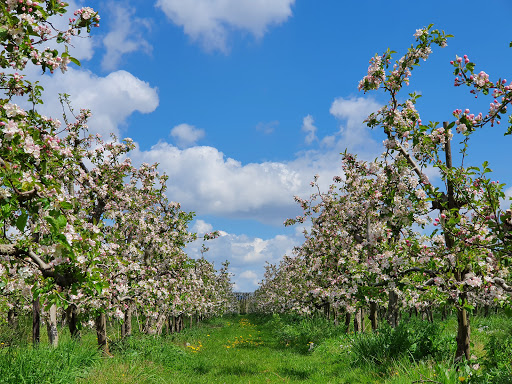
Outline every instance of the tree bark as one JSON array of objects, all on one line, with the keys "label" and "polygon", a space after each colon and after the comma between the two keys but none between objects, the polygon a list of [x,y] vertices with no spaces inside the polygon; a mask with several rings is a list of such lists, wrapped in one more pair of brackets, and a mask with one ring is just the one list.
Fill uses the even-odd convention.
[{"label": "tree bark", "polygon": [[10,328],[16,328],[17,326],[17,320],[16,311],[13,309],[9,309],[8,312],[8,324]]},{"label": "tree bark", "polygon": [[467,292],[463,292],[459,294],[459,302],[460,306],[457,307],[457,318],[458,322],[457,339],[457,348],[454,361],[459,363],[464,357],[468,362],[470,359],[470,323],[468,313],[464,306],[467,302]]},{"label": "tree bark", "polygon": [[37,298],[33,300],[32,315],[33,313],[32,331],[32,337],[33,345],[36,346],[40,343],[40,321],[41,311],[39,298]]},{"label": "tree bark", "polygon": [[345,319],[346,333],[349,333],[350,329],[351,317],[351,313],[347,311],[345,314]]},{"label": "tree bark", "polygon": [[330,304],[328,301],[326,304],[325,302],[324,309],[324,317],[328,320],[330,320]]},{"label": "tree bark", "polygon": [[364,332],[364,313],[362,308],[359,308],[356,312],[354,318],[354,333],[360,333]]},{"label": "tree bark", "polygon": [[372,301],[370,303],[370,311],[369,318],[371,322],[371,326],[373,331],[376,331],[378,327],[377,308],[377,303]]},{"label": "tree bark", "polygon": [[[161,333],[166,320],[166,318],[165,314],[159,314],[157,319],[156,320],[152,319],[148,319],[146,331],[148,335],[160,335]],[[192,325],[192,317],[190,317],[191,321],[191,327]]]},{"label": "tree bark", "polygon": [[398,324],[398,295],[394,290],[390,290],[388,294],[388,302],[387,319],[388,323],[392,328],[396,328]]},{"label": "tree bark", "polygon": [[58,345],[58,339],[57,316],[57,308],[55,304],[53,304],[49,309],[48,313],[47,324],[47,331],[49,344],[53,347],[57,347]]},{"label": "tree bark", "polygon": [[128,306],[124,313],[124,319],[123,323],[121,327],[121,337],[124,338],[132,335],[132,310],[131,306]]},{"label": "tree bark", "polygon": [[66,312],[68,324],[68,327],[72,338],[76,340],[79,340],[81,336],[78,327],[78,320],[77,307],[73,304],[68,307],[68,308]]},{"label": "tree bark", "polygon": [[96,317],[95,322],[96,329],[97,335],[98,348],[102,350],[105,355],[109,354],[107,339],[106,327],[107,329],[106,321],[106,317],[105,313],[102,313]]}]

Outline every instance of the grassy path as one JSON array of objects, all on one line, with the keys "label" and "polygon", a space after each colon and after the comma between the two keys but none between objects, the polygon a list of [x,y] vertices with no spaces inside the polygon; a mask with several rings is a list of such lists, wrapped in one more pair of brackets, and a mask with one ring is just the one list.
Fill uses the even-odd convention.
[{"label": "grassy path", "polygon": [[336,359],[336,355],[329,358],[326,353],[304,353],[293,347],[279,344],[264,321],[255,317],[235,317],[226,319],[217,319],[193,329],[186,330],[183,334],[177,335],[172,339],[162,338],[153,339],[156,345],[148,345],[147,340],[134,340],[132,346],[124,350],[122,359],[117,357],[105,360],[93,370],[87,380],[80,381],[80,383],[269,383],[379,383],[378,377],[370,381],[363,372],[341,373],[339,369],[346,368]]},{"label": "grassy path", "polygon": [[[450,318],[443,326],[412,319],[395,331],[385,327],[377,333],[368,332],[363,335],[345,334],[342,329],[321,318],[303,319],[291,316],[263,316],[253,315],[218,318],[200,324],[179,334],[157,337],[139,334],[110,345],[113,357],[102,357],[96,347],[95,333],[86,331],[80,342],[71,341],[64,331],[58,348],[49,348],[44,340],[37,349],[25,344],[17,347],[5,328],[0,334],[0,384],[132,384],[167,384],[234,383],[238,384],[277,383],[365,383],[406,384],[417,383],[512,384],[512,360],[510,356],[512,345],[512,322],[508,316],[478,317],[473,319],[474,352],[478,359],[478,365],[487,364],[486,370],[466,366],[457,372],[451,363],[455,337],[455,317]],[[110,332],[114,339],[117,327]],[[486,361],[486,354],[494,358]],[[484,345],[489,345],[491,349],[484,350]]]}]

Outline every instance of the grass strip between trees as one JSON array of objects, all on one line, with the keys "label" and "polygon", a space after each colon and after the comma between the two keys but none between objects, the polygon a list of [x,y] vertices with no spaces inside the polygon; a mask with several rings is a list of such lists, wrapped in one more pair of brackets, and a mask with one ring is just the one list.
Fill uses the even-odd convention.
[{"label": "grass strip between trees", "polygon": [[[348,383],[490,383],[503,384],[512,383],[512,359],[510,355],[512,344],[512,320],[506,316],[476,317],[473,325],[475,340],[474,350],[477,355],[471,366],[463,366],[456,370],[450,363],[455,345],[455,335],[449,333],[450,325],[438,322],[430,323],[417,319],[404,320],[401,326],[394,330],[384,326],[376,333],[367,332],[363,334],[346,333],[346,329],[322,318],[311,319],[288,315],[249,315],[225,317],[209,320],[179,334],[160,336],[135,335],[125,340],[111,342],[113,357],[103,358],[96,349],[93,332],[85,333],[80,342],[69,340],[65,334],[58,348],[52,349],[43,344],[36,349],[21,341],[17,344],[0,344],[0,383],[71,383],[84,384],[107,383]],[[11,334],[0,328],[2,339]],[[457,321],[452,317],[448,322]]]}]

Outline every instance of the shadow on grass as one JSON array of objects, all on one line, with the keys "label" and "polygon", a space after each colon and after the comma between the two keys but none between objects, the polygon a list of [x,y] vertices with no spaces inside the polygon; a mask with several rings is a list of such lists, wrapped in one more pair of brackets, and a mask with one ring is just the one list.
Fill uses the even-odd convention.
[{"label": "shadow on grass", "polygon": [[240,365],[226,366],[225,366],[219,369],[219,373],[222,374],[229,375],[242,376],[255,375],[259,374],[259,372],[257,368],[253,366],[249,365],[245,365],[239,364]]},{"label": "shadow on grass", "polygon": [[278,373],[283,376],[284,376],[297,380],[306,380],[310,378],[311,374],[311,373],[306,370],[302,369],[292,368],[284,367],[286,368],[282,368],[278,369]]}]

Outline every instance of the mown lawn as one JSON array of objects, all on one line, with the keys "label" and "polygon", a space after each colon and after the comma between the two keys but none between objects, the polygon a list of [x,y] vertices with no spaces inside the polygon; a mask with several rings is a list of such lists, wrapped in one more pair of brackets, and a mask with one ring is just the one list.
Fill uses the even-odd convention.
[{"label": "mown lawn", "polygon": [[[384,327],[378,334],[368,333],[362,336],[345,333],[343,327],[336,327],[323,319],[306,319],[290,316],[273,316],[250,315],[218,318],[200,324],[179,334],[157,337],[136,334],[127,340],[110,343],[112,357],[102,357],[96,350],[93,332],[85,333],[80,343],[69,340],[63,330],[59,348],[53,350],[42,345],[37,350],[29,346],[8,346],[0,349],[0,383],[78,383],[82,384],[105,383],[347,383],[512,383],[512,364],[508,342],[512,345],[512,321],[504,316],[473,319],[473,333],[475,360],[457,370],[450,363],[454,346],[455,326],[453,317],[445,324],[429,324],[415,320],[395,332]],[[490,364],[484,345],[493,345],[492,353],[496,364]]]}]

